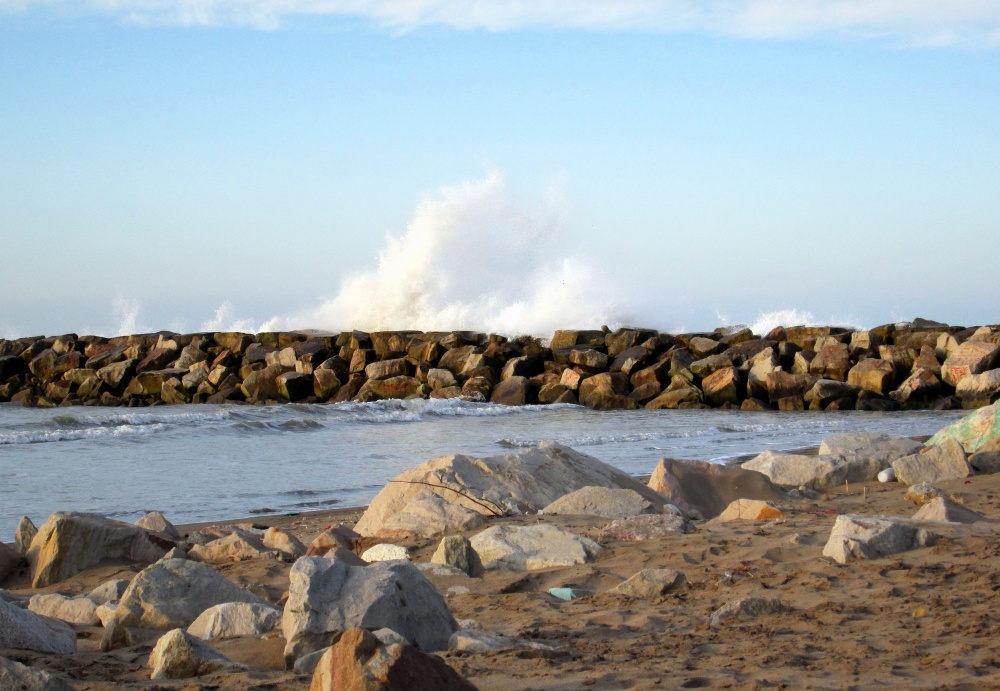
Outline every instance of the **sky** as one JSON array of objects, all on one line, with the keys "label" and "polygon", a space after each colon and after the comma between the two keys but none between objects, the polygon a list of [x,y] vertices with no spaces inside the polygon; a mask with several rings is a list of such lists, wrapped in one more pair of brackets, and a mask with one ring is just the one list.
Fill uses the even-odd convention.
[{"label": "sky", "polygon": [[731,324],[828,323],[861,327],[921,317],[968,326],[1000,321],[1000,4],[976,0],[676,0],[489,2],[441,0],[0,0],[0,337],[160,330],[464,328],[547,335],[555,328],[642,325],[667,330],[705,330]]}]

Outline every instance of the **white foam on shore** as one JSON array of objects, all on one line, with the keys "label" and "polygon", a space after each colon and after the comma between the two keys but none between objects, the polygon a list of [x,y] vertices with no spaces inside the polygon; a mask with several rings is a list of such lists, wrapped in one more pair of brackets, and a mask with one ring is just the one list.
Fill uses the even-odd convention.
[{"label": "white foam on shore", "polygon": [[104,438],[140,437],[153,434],[167,427],[162,424],[152,424],[139,426],[129,425],[122,425],[111,427],[100,427],[81,429],[60,429],[48,431],[23,430],[4,432],[0,433],[0,446],[44,443],[83,440],[94,440]]}]

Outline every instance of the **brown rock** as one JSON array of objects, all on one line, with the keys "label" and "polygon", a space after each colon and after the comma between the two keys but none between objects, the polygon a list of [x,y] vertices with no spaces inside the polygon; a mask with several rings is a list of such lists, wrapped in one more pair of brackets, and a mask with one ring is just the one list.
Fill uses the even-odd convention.
[{"label": "brown rock", "polygon": [[424,385],[417,378],[406,376],[395,376],[386,379],[370,380],[363,385],[357,395],[358,400],[364,402],[386,399],[403,399],[421,396],[424,390]]},{"label": "brown rock", "polygon": [[869,358],[861,361],[849,371],[847,381],[851,384],[880,395],[886,395],[892,388],[895,377],[895,369],[890,361],[879,359]]},{"label": "brown rock", "polygon": [[524,405],[529,403],[530,388],[529,380],[524,377],[514,376],[507,380],[498,384],[493,390],[490,398],[491,402],[502,405],[515,406]]},{"label": "brown rock", "polygon": [[822,378],[844,382],[851,366],[847,344],[836,343],[831,345],[826,345],[817,352],[815,358],[809,363],[809,372]]},{"label": "brown rock", "polygon": [[815,383],[816,377],[805,374],[795,374],[779,371],[775,371],[765,376],[770,403],[775,403],[786,398],[797,398],[801,401],[802,397]]},{"label": "brown rock", "polygon": [[344,632],[336,643],[323,654],[315,670],[309,691],[475,691],[475,687],[450,667],[439,657],[421,652],[412,646],[395,644],[385,647],[371,632],[355,627]]},{"label": "brown rock", "polygon": [[719,515],[717,520],[724,522],[743,520],[764,520],[782,518],[784,515],[779,508],[770,502],[750,499],[738,499],[727,506],[725,510]]},{"label": "brown rock", "polygon": [[738,371],[733,367],[728,367],[714,372],[702,381],[702,388],[705,398],[715,406],[720,406],[727,402],[735,404],[739,403],[743,388]]},{"label": "brown rock", "polygon": [[696,513],[706,519],[718,516],[727,506],[740,499],[750,499],[777,502],[787,499],[784,490],[773,483],[762,473],[738,467],[693,460],[684,460],[663,458],[657,465],[648,483],[649,487],[667,497],[669,502],[689,513]]},{"label": "brown rock", "polygon": [[955,387],[964,377],[973,374],[978,374],[993,367],[1000,353],[1000,345],[992,343],[969,340],[959,346],[957,350],[948,357],[941,369],[942,377],[945,383]]}]

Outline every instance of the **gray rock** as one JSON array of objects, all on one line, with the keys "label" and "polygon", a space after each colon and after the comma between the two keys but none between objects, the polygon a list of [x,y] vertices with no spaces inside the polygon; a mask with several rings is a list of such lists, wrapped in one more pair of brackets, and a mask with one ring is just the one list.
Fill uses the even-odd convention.
[{"label": "gray rock", "polygon": [[64,580],[107,559],[123,560],[128,562],[151,563],[161,558],[165,551],[152,542],[147,532],[141,528],[93,514],[69,512],[58,512],[49,517],[32,541],[26,556],[32,568],[32,587],[41,588]]},{"label": "gray rock", "polygon": [[908,485],[924,482],[938,482],[967,477],[970,473],[970,468],[961,444],[957,440],[949,439],[936,446],[928,446],[920,453],[896,460],[892,465],[898,481]]},{"label": "gray rock", "polygon": [[23,567],[26,562],[23,553],[12,547],[0,542],[0,583]]},{"label": "gray rock", "polygon": [[262,542],[264,546],[281,552],[285,559],[292,561],[306,554],[307,549],[305,545],[293,535],[282,529],[275,527],[270,527],[264,533]]},{"label": "gray rock", "polygon": [[470,576],[474,576],[482,571],[482,564],[478,554],[473,547],[469,539],[463,536],[448,536],[443,538],[431,559],[432,563],[450,566],[457,569]]},{"label": "gray rock", "polygon": [[159,638],[150,655],[148,665],[152,670],[150,678],[154,680],[188,678],[221,672],[235,672],[247,670],[246,666],[233,662],[200,640],[178,628],[170,631]]},{"label": "gray rock", "polygon": [[174,525],[169,522],[159,511],[152,511],[147,513],[135,523],[136,526],[152,532],[160,534],[172,540],[180,540],[181,536]]},{"label": "gray rock", "polygon": [[269,632],[277,628],[281,620],[282,611],[268,604],[233,602],[213,606],[202,612],[187,629],[188,633],[200,639],[207,640],[218,638],[244,636],[258,636]]},{"label": "gray rock", "polygon": [[66,655],[76,652],[76,634],[70,626],[61,621],[40,616],[0,599],[0,649],[23,649],[46,653]]},{"label": "gray rock", "polygon": [[936,541],[936,535],[904,519],[880,516],[839,515],[823,550],[823,555],[841,564],[845,564],[854,559],[873,559],[930,545]]},{"label": "gray rock", "polygon": [[400,511],[386,518],[376,533],[376,537],[397,537],[411,535],[422,538],[426,538],[446,532],[471,530],[483,524],[486,520],[483,515],[457,503],[451,502],[429,490],[425,489],[418,492],[410,498]]},{"label": "gray rock", "polygon": [[205,610],[215,605],[231,602],[266,604],[261,598],[237,586],[210,567],[193,561],[174,559],[160,562],[145,569],[136,576],[122,597],[115,617],[125,626],[140,627],[163,630],[187,627]]},{"label": "gray rock", "polygon": [[917,453],[923,448],[923,444],[912,439],[877,433],[839,433],[828,436],[821,444],[819,450],[819,455],[823,455],[866,458],[878,461],[883,469],[891,466],[892,462],[900,458]]},{"label": "gray rock", "polygon": [[647,599],[652,599],[664,596],[668,593],[678,591],[686,586],[686,577],[684,573],[670,569],[644,569],[614,588],[609,592],[634,598]]},{"label": "gray rock", "polygon": [[913,520],[922,521],[938,521],[969,524],[986,520],[985,517],[952,501],[944,496],[937,496],[926,503],[913,515]]},{"label": "gray rock", "polygon": [[[765,475],[776,485],[794,488],[804,486],[818,490],[841,486],[848,480],[850,469],[841,456],[814,456],[798,454],[783,453],[767,450],[753,459],[742,464],[743,469],[756,471]],[[876,464],[875,475],[882,468]]]},{"label": "gray rock", "polygon": [[39,530],[27,516],[22,516],[15,530],[15,543],[18,549],[22,554],[26,554],[30,546],[32,540]]},{"label": "gray rock", "polygon": [[451,635],[449,642],[449,650],[476,653],[489,652],[508,649],[514,647],[514,641],[504,636],[494,635],[478,630],[460,630]]},{"label": "gray rock", "polygon": [[295,660],[294,664],[292,668],[296,675],[312,675],[323,655],[330,649],[329,645],[311,653],[305,655]]},{"label": "gray rock", "polygon": [[85,596],[96,605],[101,605],[111,601],[115,601],[119,600],[128,588],[130,581],[126,579],[115,579],[104,583],[98,586]]},{"label": "gray rock", "polygon": [[209,542],[204,545],[195,545],[188,551],[188,558],[208,563],[225,563],[259,558],[276,559],[282,559],[281,551],[267,547],[259,536],[242,531],[235,531],[230,534]]},{"label": "gray rock", "polygon": [[946,495],[943,490],[927,482],[920,482],[907,488],[905,495],[905,499],[913,502],[918,506],[922,506],[937,497]]},{"label": "gray rock", "polygon": [[561,497],[544,508],[545,515],[591,515],[614,519],[631,517],[636,515],[662,513],[663,500],[655,504],[632,489],[619,489],[604,487],[584,487]]},{"label": "gray rock", "polygon": [[987,406],[994,402],[1000,394],[1000,369],[994,369],[978,374],[971,374],[961,379],[956,386],[956,395],[961,399],[964,408],[969,409]]},{"label": "gray rock", "polygon": [[[594,458],[553,442],[544,442],[537,448],[511,454],[481,458],[457,455],[434,459],[401,474],[377,495],[355,527],[356,532],[366,536],[375,536],[391,517],[404,509],[414,496],[424,490],[429,490],[449,503],[456,504],[486,517],[510,513],[536,512],[565,494],[587,486],[599,486],[634,490],[650,501],[662,501],[662,497],[627,474]],[[460,532],[461,528],[449,526],[440,531],[446,534]]]},{"label": "gray rock", "polygon": [[36,614],[60,620],[72,624],[91,626],[99,624],[99,619],[96,614],[97,605],[86,596],[71,598],[56,593],[33,595],[29,602],[28,609]]},{"label": "gray rock", "polygon": [[599,534],[599,539],[629,542],[642,541],[676,536],[692,532],[695,528],[685,517],[674,514],[665,514],[661,515],[642,515],[629,518],[616,520],[601,530]]},{"label": "gray rock", "polygon": [[473,537],[471,543],[481,560],[485,570],[502,569],[524,571],[586,563],[601,552],[600,546],[593,541],[552,525],[539,524],[529,526],[497,525],[489,528]]},{"label": "gray rock", "polygon": [[403,561],[380,562],[366,566],[352,566],[342,560],[319,557],[302,557],[291,568],[289,592],[282,619],[282,630],[286,640],[285,657],[287,668],[304,655],[330,645],[334,634],[356,626],[371,629],[390,628],[402,635],[423,651],[446,650],[449,636],[458,628],[442,596],[413,564]]},{"label": "gray rock", "polygon": [[762,616],[784,613],[787,609],[778,598],[745,597],[740,599],[728,602],[713,613],[709,620],[709,626],[714,629],[738,620],[752,619]]},{"label": "gray rock", "polygon": [[73,687],[58,677],[42,670],[37,670],[0,656],[0,689],[22,691],[73,691]]},{"label": "gray rock", "polygon": [[982,474],[992,474],[1000,472],[1000,438],[996,438],[979,447],[977,451],[970,456],[968,460],[969,464],[978,472]]}]

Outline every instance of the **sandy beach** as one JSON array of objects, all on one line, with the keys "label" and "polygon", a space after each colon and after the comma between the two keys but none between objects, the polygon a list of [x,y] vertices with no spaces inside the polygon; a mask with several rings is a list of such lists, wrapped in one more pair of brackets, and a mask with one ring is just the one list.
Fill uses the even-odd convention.
[{"label": "sandy beach", "polygon": [[[863,482],[782,505],[783,518],[760,521],[697,521],[694,532],[639,542],[604,542],[601,554],[589,564],[527,572],[488,571],[480,578],[424,572],[443,594],[456,620],[474,620],[483,631],[534,644],[487,653],[441,652],[447,663],[481,689],[781,688],[1000,688],[1000,647],[994,597],[1000,577],[1000,544],[994,520],[1000,516],[1000,475],[985,475],[936,484],[960,503],[991,520],[971,525],[940,524],[938,544],[879,559],[859,560],[842,567],[821,554],[838,514],[912,516],[917,506],[904,498],[906,487],[896,483]],[[160,632],[139,633],[136,644],[106,654],[99,651],[101,627],[77,626],[78,653],[66,656],[13,652],[9,658],[61,674],[85,691],[131,688],[222,689],[306,689],[312,678],[283,670],[281,632],[211,641],[219,652],[250,667],[250,672],[151,683],[146,660]],[[290,564],[268,559],[253,559],[214,566],[230,580],[278,605],[288,591]],[[84,593],[108,579],[134,576],[140,565],[101,565],[48,588],[33,591],[25,572],[2,585],[16,596],[41,592]],[[686,574],[687,588],[655,599],[630,598],[607,592],[639,570],[666,567]],[[354,524],[362,509],[341,510],[253,518],[255,526],[280,526],[306,543],[332,523]],[[710,614],[725,603],[746,596],[778,598],[785,611],[753,617],[713,629],[708,624]],[[494,519],[516,525],[550,523],[593,538],[609,521],[593,516],[527,516]],[[407,548],[414,563],[429,562],[439,539],[395,540]],[[577,599],[562,601],[547,593],[553,587],[572,587]],[[356,553],[388,540],[365,537],[354,542]],[[178,526],[184,534],[204,525]],[[469,592],[448,593],[454,585]]]}]

